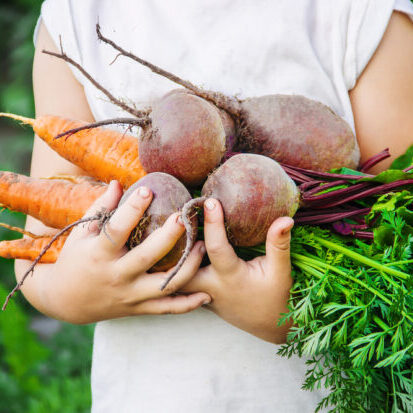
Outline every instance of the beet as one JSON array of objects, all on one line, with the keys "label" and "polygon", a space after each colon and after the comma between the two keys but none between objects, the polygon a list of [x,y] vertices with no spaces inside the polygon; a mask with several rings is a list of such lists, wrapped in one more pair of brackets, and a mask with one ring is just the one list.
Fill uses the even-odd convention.
[{"label": "beet", "polygon": [[344,120],[339,117],[329,108],[321,103],[299,95],[269,95],[261,97],[253,97],[243,100],[217,92],[205,90],[131,53],[126,51],[112,41],[101,34],[99,25],[96,26],[98,38],[116,49],[119,53],[147,67],[155,73],[164,77],[182,86],[196,95],[212,103],[217,107],[225,111],[233,118],[237,131],[237,136],[245,151],[262,154],[272,158],[279,162],[317,171],[325,171],[338,167],[345,167],[354,168],[358,165],[360,156],[358,144],[353,132]]},{"label": "beet", "polygon": [[221,203],[224,211],[226,228],[230,242],[236,246],[252,246],[257,245],[265,241],[267,231],[274,220],[282,216],[293,216],[298,208],[299,204],[299,192],[294,182],[288,176],[277,162],[265,156],[250,154],[240,154],[232,157],[209,176],[202,189],[202,196],[218,199]]},{"label": "beet", "polygon": [[[181,210],[185,203],[191,200],[191,195],[182,183],[172,176],[161,172],[157,172],[146,175],[130,187],[124,194],[119,204],[120,206],[138,187],[145,186],[150,188],[153,194],[152,202],[137,226],[132,232],[128,240],[127,245],[130,249],[139,244],[151,234],[152,232],[161,227],[170,215]],[[172,250],[163,258],[150,269],[150,272],[161,271],[165,271],[176,265],[183,253],[187,241],[185,233],[177,242]],[[195,237],[197,232],[197,219],[195,215],[190,221],[192,228],[192,237]]]},{"label": "beet", "polygon": [[[300,205],[300,194],[296,185],[277,162],[265,156],[253,154],[238,154],[229,159],[209,176],[202,189],[202,197],[193,199],[186,203],[182,210],[182,216],[188,234],[191,229],[189,221],[189,217],[193,216],[193,207],[202,205],[207,198],[212,197],[217,199],[221,202],[224,212],[225,223],[229,241],[236,246],[254,246],[264,242],[269,228],[274,220],[282,216],[293,216]],[[176,266],[161,288],[164,289],[180,268],[189,254],[194,242],[188,237],[184,253]]]},{"label": "beet", "polygon": [[247,139],[247,145],[252,152],[262,154],[283,163],[317,171],[325,171],[344,166],[355,169],[358,164],[360,155],[358,146],[353,133],[349,125],[329,108],[321,103],[299,95],[270,95],[261,97],[245,99],[241,104],[244,121],[248,128],[248,132],[254,139]]},{"label": "beet", "polygon": [[[226,142],[231,143],[231,137],[235,135],[228,121],[215,106],[191,93],[175,93],[167,94],[155,104],[150,115],[151,127],[145,128],[139,143],[139,158],[144,168],[148,172],[162,171],[171,174],[187,185],[194,186],[203,182],[211,171],[220,164],[221,160],[226,152]],[[225,133],[229,134],[228,139]]]},{"label": "beet", "polygon": [[164,172],[174,176],[188,186],[196,186],[204,182],[209,173],[222,162],[233,149],[236,140],[235,125],[231,117],[224,111],[219,109],[211,103],[184,89],[172,91],[165,95],[151,108],[139,112],[139,118],[117,118],[104,120],[68,130],[56,136],[55,139],[71,135],[85,129],[91,129],[101,126],[113,124],[125,124],[130,126],[139,126],[143,129],[139,139],[139,159],[146,172]]},{"label": "beet", "polygon": [[360,152],[356,138],[347,122],[332,111],[328,106],[300,95],[286,95],[278,94],[255,97],[240,100],[214,92],[204,91],[195,87],[192,91],[201,97],[212,102],[218,107],[230,114],[236,125],[240,150],[264,155],[282,163],[316,171],[327,171],[334,168],[345,167],[356,169],[360,159]]}]

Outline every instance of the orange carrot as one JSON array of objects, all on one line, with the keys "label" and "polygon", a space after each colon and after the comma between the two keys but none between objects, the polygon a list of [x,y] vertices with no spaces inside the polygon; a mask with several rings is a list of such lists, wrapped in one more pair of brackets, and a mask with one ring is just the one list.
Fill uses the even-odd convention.
[{"label": "orange carrot", "polygon": [[[43,249],[51,240],[52,236],[48,237],[44,237],[35,239],[30,238],[26,238],[0,242],[0,257],[11,259],[24,259],[34,261]],[[57,259],[60,252],[68,236],[62,236],[57,239],[42,257],[39,262],[44,263],[54,263]]]},{"label": "orange carrot", "polygon": [[32,119],[17,115],[0,112],[0,116],[8,117],[32,126],[35,133],[60,155],[69,161],[83,169],[88,174],[103,182],[108,182],[114,179],[118,180],[125,189],[146,174],[139,160],[138,139],[130,135],[100,127],[88,130],[83,130],[68,137],[54,139],[54,137],[65,131],[87,125],[87,123],[50,115],[41,116],[36,119]]},{"label": "orange carrot", "polygon": [[11,172],[4,171],[0,171],[0,205],[9,209],[27,214],[42,221],[45,225],[56,228],[63,228],[67,225],[81,218],[96,199],[106,191],[106,185],[95,181],[85,180],[76,184],[66,180],[35,178],[29,177]]}]

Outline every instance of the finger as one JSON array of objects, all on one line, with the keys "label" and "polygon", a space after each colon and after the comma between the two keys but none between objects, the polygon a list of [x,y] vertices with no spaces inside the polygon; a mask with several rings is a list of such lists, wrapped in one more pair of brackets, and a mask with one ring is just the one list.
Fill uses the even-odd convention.
[{"label": "finger", "polygon": [[192,293],[202,291],[206,291],[210,292],[216,285],[215,271],[210,269],[213,267],[210,265],[201,268],[197,271],[196,275],[186,284],[179,288],[179,292],[188,293]]},{"label": "finger", "polygon": [[290,258],[290,250],[291,230],[294,224],[293,218],[287,217],[281,217],[274,221],[268,230],[266,242],[266,261],[268,268],[270,274],[287,274],[289,275],[291,267]]},{"label": "finger", "polygon": [[138,304],[135,308],[136,314],[180,314],[189,312],[196,309],[205,304],[209,304],[211,300],[208,294],[204,293],[196,293],[189,295],[183,295],[172,297],[165,297],[149,300]]},{"label": "finger", "polygon": [[128,252],[118,260],[123,272],[128,276],[134,276],[138,273],[149,270],[152,266],[167,254],[174,246],[185,231],[183,224],[181,222],[179,213],[174,213],[165,222],[162,227],[152,233],[140,244]]},{"label": "finger", "polygon": [[145,211],[152,201],[152,193],[147,187],[140,187],[133,191],[123,204],[119,206],[110,218],[104,225],[99,235],[99,243],[102,248],[106,248],[112,250],[118,250],[123,248],[132,230],[137,226]]},{"label": "finger", "polygon": [[161,287],[173,269],[171,269],[165,273],[146,274],[138,277],[133,287],[136,292],[136,296],[141,298],[139,300],[145,300],[170,295],[178,290],[192,279],[196,273],[201,263],[205,250],[203,242],[199,241],[194,246],[186,261],[176,275],[163,291]]},{"label": "finger", "polygon": [[229,244],[224,224],[224,214],[220,203],[216,199],[208,198],[204,204],[204,228],[205,244],[209,259],[214,268],[219,272],[225,272],[234,271],[239,263],[239,259],[236,254],[231,245]]},{"label": "finger", "polygon": [[[87,211],[84,216],[85,217],[93,216],[100,212],[104,210],[111,211],[116,208],[123,193],[122,188],[118,181],[113,180],[115,181],[111,181],[105,193],[96,200]],[[94,221],[89,223],[76,226],[72,231],[71,235],[72,239],[76,237],[78,238],[95,233],[99,233],[99,225],[97,221]]]}]

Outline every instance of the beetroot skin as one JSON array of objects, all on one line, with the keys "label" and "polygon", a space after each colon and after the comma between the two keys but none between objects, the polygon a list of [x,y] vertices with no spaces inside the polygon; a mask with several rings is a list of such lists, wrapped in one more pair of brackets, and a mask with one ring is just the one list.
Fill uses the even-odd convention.
[{"label": "beetroot skin", "polygon": [[345,121],[338,116],[326,105],[299,95],[288,95],[276,94],[258,97],[253,97],[242,100],[234,96],[228,96],[220,92],[202,89],[196,85],[173,74],[139,57],[125,51],[113,42],[101,36],[98,29],[98,34],[103,41],[108,43],[122,54],[147,67],[155,73],[162,76],[183,87],[197,96],[212,103],[218,108],[228,114],[234,122],[239,142],[243,147],[244,151],[258,153],[272,158],[279,162],[307,169],[318,171],[326,171],[333,168],[340,167],[356,168],[359,162],[360,155],[357,141],[352,131]]},{"label": "beetroot skin", "polygon": [[[150,188],[153,194],[153,199],[145,214],[137,226],[130,235],[127,245],[130,249],[139,244],[151,234],[152,232],[161,227],[169,216],[174,213],[180,211],[185,203],[191,200],[191,195],[182,183],[172,176],[161,172],[156,172],[147,175],[131,186],[124,194],[119,205],[123,203],[136,188],[143,186]],[[174,247],[170,252],[151,268],[150,272],[161,271],[165,271],[176,265],[182,255],[184,249],[186,244],[186,235],[184,234],[177,242]],[[197,219],[195,215],[191,220],[194,236],[196,235],[197,229]]]},{"label": "beetroot skin", "polygon": [[329,108],[321,103],[298,95],[269,95],[261,97],[245,99],[241,103],[241,112],[250,137],[246,143],[251,151],[270,157],[282,163],[316,171],[324,171],[345,166],[351,168],[356,168],[359,162],[359,148],[353,132],[347,123]]},{"label": "beetroot skin", "polygon": [[299,206],[299,191],[295,184],[288,176],[277,162],[265,156],[252,154],[240,154],[232,157],[228,160],[209,176],[202,189],[202,196],[216,198],[221,202],[224,212],[228,236],[232,244],[238,246],[252,246],[257,245],[265,241],[267,231],[274,220],[282,216],[293,216]]},{"label": "beetroot skin", "polygon": [[139,158],[145,170],[149,172],[160,171],[168,173],[174,176],[186,185],[194,186],[203,182],[211,171],[219,165],[226,151],[226,142],[231,143],[231,138],[234,134],[231,130],[231,126],[229,116],[221,115],[219,110],[212,104],[190,93],[180,93],[169,93],[155,104],[150,115],[152,127],[145,130],[141,137],[139,147]]}]

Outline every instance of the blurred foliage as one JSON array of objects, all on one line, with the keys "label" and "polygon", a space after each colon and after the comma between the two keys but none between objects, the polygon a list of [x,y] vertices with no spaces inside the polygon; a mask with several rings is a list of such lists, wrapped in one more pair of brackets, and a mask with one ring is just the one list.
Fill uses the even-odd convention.
[{"label": "blurred foliage", "polygon": [[3,41],[0,44],[0,55],[3,69],[0,75],[0,106],[3,111],[9,111],[21,114],[25,114],[29,116],[33,114],[33,100],[31,82],[31,70],[34,51],[33,42],[33,33],[36,22],[40,12],[41,0],[23,0],[5,1],[3,0],[0,5],[0,37]]},{"label": "blurred foliage", "polygon": [[[60,329],[48,339],[40,338],[30,327],[32,318],[39,315],[27,302],[19,292],[13,298],[4,313],[0,313],[0,413],[44,413],[55,412],[80,413],[90,411],[91,398],[90,387],[91,351],[93,326],[75,326],[62,323]],[[1,61],[0,82],[0,112],[11,112],[31,117],[35,116],[32,89],[32,63],[34,54],[33,31],[40,12],[42,0],[17,0],[9,1],[1,0],[0,7],[0,56]],[[8,170],[28,175],[33,141],[33,131],[29,128],[21,126],[12,121],[0,118],[0,170]],[[7,294],[15,284],[13,261],[0,258],[0,304],[4,301]],[[25,217],[21,214],[3,210],[0,215],[0,221],[16,226],[24,227]],[[21,236],[0,227],[0,240],[17,238]]]},{"label": "blurred foliage", "polygon": [[[46,341],[42,341],[30,328],[30,318],[16,301],[11,300],[5,313],[0,316],[0,392],[1,396],[0,413],[18,413],[22,412],[35,413],[57,412],[78,413],[90,411],[91,398],[90,391],[91,342],[93,333],[93,326],[75,326],[67,324],[63,324],[59,331]],[[6,288],[0,286],[0,301],[3,302],[8,292]]]}]

